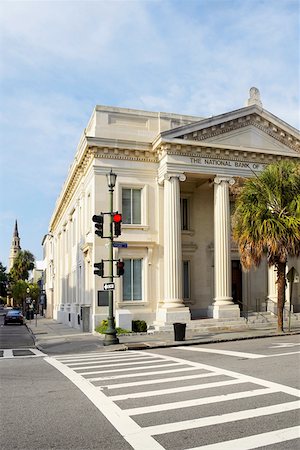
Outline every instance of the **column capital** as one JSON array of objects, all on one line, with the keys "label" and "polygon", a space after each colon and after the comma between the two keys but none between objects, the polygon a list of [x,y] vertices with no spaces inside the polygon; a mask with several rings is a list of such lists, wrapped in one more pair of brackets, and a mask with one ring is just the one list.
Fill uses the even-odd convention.
[{"label": "column capital", "polygon": [[216,176],[213,181],[216,184],[221,184],[222,182],[226,182],[230,185],[231,185],[235,184],[235,180],[231,177],[227,177],[222,175],[216,175]]},{"label": "column capital", "polygon": [[182,182],[186,180],[186,175],[182,173],[171,173],[168,172],[164,174],[163,179],[164,180],[170,181],[171,178],[178,178],[180,182],[181,180]]}]

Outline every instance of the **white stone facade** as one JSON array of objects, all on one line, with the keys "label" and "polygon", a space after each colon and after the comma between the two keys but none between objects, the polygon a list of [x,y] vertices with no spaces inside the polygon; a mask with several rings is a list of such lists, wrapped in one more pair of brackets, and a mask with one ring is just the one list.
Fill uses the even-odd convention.
[{"label": "white stone facade", "polygon": [[[265,305],[268,298],[270,307],[276,300],[274,293],[274,276],[265,263],[256,271],[241,273],[238,254],[230,234],[231,185],[240,177],[248,177],[264,168],[266,164],[285,158],[300,159],[300,139],[299,132],[261,107],[260,100],[256,102],[252,99],[247,107],[206,119],[191,116],[143,111],[113,107],[97,106],[80,140],[74,160],[52,216],[48,233],[43,241],[46,265],[45,287],[47,295],[47,315],[80,329],[92,331],[101,320],[107,318],[108,309],[103,300],[103,284],[106,280],[94,275],[94,263],[108,258],[107,240],[95,235],[92,215],[109,211],[109,196],[106,175],[111,169],[118,175],[114,195],[114,210],[123,213],[122,235],[116,241],[127,242],[129,247],[114,249],[114,257],[125,260],[126,277],[115,279],[114,304],[115,316],[120,323],[130,324],[130,320],[143,320],[157,328],[167,329],[172,323],[202,317],[231,320],[239,317],[241,307],[254,310]],[[293,302],[300,309],[300,285],[294,285]],[[289,262],[300,272],[299,260]]]}]

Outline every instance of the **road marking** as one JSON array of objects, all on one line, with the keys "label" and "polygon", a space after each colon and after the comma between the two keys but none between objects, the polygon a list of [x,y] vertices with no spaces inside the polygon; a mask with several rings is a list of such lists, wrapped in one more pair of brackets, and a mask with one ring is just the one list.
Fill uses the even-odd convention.
[{"label": "road marking", "polygon": [[126,409],[127,412],[130,416],[142,414],[146,414],[156,412],[184,408],[203,405],[233,400],[269,394],[279,392],[268,388],[259,389],[240,392],[209,397],[169,403],[155,405],[151,406]]},{"label": "road marking", "polygon": [[257,448],[261,448],[269,445],[287,441],[296,439],[300,437],[300,427],[296,426],[297,427],[286,428],[260,434],[250,436],[233,440],[225,441],[214,444],[207,445],[198,447],[194,447],[186,450],[220,450],[220,448],[223,450],[248,450]]},{"label": "road marking", "polygon": [[[101,372],[104,376],[92,378],[86,377],[82,367],[69,367],[68,362],[64,363],[49,357],[45,359],[73,382],[96,406],[135,450],[152,450],[165,449],[153,437],[153,436],[199,428],[229,423],[296,410],[300,407],[300,391],[291,387],[201,363],[168,356],[147,352],[139,352],[140,356],[152,357],[166,363],[159,366],[161,370],[149,370],[149,360],[137,362],[128,357],[127,363],[134,372],[129,374],[120,369],[116,369],[122,362],[114,360],[115,356],[111,360],[110,370],[105,370]],[[142,427],[134,421],[134,417],[152,413],[161,412],[172,410],[212,404],[216,405],[220,402],[246,399],[258,396],[262,400],[254,403],[259,407],[212,416]],[[208,445],[191,449],[221,450],[244,450],[274,443],[287,441],[299,437],[299,427],[292,427],[286,429],[273,431],[254,436],[247,436],[229,441]],[[130,392],[119,395],[107,396],[109,389],[117,389],[134,387],[176,381],[201,378],[204,383],[165,389],[150,390],[143,392]],[[212,388],[228,386],[233,386],[230,393],[197,398],[197,394],[193,395],[191,400],[176,401],[176,394]],[[159,397],[158,403],[150,406],[144,406],[122,409],[122,404],[117,406],[116,402],[129,399],[141,399],[155,396]],[[284,393],[294,397],[294,402],[287,398],[285,403],[277,403],[269,406],[264,406],[264,396],[275,393]],[[138,377],[149,377],[141,381],[126,382],[123,378]],[[166,394],[174,394],[174,402],[162,403]],[[245,389],[234,392],[234,386],[239,384]],[[115,384],[104,385],[107,380],[117,380]],[[223,377],[223,381],[212,381],[215,376]],[[153,374],[159,374],[161,379],[150,379]],[[182,377],[176,376],[174,372],[185,372]],[[104,382],[99,386],[94,386],[93,381]],[[163,378],[167,373],[172,373],[173,377]],[[186,372],[195,370],[199,372],[190,375]],[[113,374],[115,370],[119,370],[119,375],[108,375]],[[165,371],[165,368],[172,363],[172,368]],[[176,419],[184,417],[181,412]],[[254,384],[254,388],[249,388],[249,383]],[[141,373],[141,367],[148,371]],[[183,365],[187,367],[175,369]],[[107,356],[103,362],[107,363]],[[231,379],[224,380],[225,376]],[[142,405],[148,403],[141,401]]]},{"label": "road marking", "polygon": [[[148,369],[157,368],[162,368],[166,367],[175,366],[176,365],[173,361],[172,363],[160,364],[155,364],[151,366],[147,366],[146,368]],[[100,371],[84,372],[81,374],[86,375],[87,375],[111,373],[112,369],[108,370]],[[113,369],[113,372],[124,372],[136,369],[143,369],[143,366],[138,366],[133,369],[131,368]],[[83,368],[79,368],[81,369],[76,369],[79,370],[83,370]],[[165,361],[161,361],[162,363]],[[102,366],[98,366],[96,367],[100,367]]]},{"label": "road marking", "polygon": [[117,354],[113,353],[106,353],[92,352],[73,355],[67,355],[55,356],[55,359],[62,362],[73,361],[71,360],[77,361],[94,358],[101,360],[127,359],[140,357],[145,357],[145,355],[141,355],[140,352],[134,351],[127,351],[125,352],[117,352]]},{"label": "road marking", "polygon": [[249,353],[233,351],[222,350],[207,348],[198,348],[192,347],[188,346],[190,347],[183,347],[180,349],[195,351],[201,352],[218,354],[230,356],[241,357],[251,359],[256,359],[264,357],[264,355]]},{"label": "road marking", "polygon": [[[23,347],[25,348],[11,349],[1,349],[0,351],[4,352],[2,357],[0,357],[0,360],[4,359],[29,358],[43,357],[47,356],[46,354],[35,348],[29,348]],[[15,356],[14,351],[27,351],[31,353],[32,354],[24,355],[16,355]]]},{"label": "road marking", "polygon": [[268,347],[269,348],[273,349],[275,345],[276,348],[277,347],[286,348],[298,346],[300,345],[300,343],[273,343],[272,346]]},{"label": "road marking", "polygon": [[[196,367],[189,367],[185,368],[167,370],[153,371],[140,373],[126,374],[121,374],[116,376],[114,375],[105,377],[101,377],[89,378],[89,381],[97,381],[114,380],[128,378],[144,377],[156,375],[158,374],[163,375],[169,373],[188,372],[194,370],[198,370],[198,368]],[[82,374],[83,377],[86,374]]]},{"label": "road marking", "polygon": [[[75,363],[70,364],[66,364],[67,366],[72,368],[75,370],[83,370],[101,368],[114,368],[114,371],[120,370],[122,369],[116,369],[116,367],[125,366],[123,365],[128,365],[132,366],[137,365],[143,368],[145,364],[151,364],[154,362],[163,362],[159,359],[151,358],[151,360],[141,361],[135,361],[131,362],[127,361],[115,362],[114,360],[112,363],[108,364],[99,364],[99,361],[95,362],[96,365],[81,366]],[[148,367],[153,367],[151,366],[145,366]],[[123,369],[126,370],[130,370],[128,369]]]},{"label": "road marking", "polygon": [[142,360],[154,359],[152,355],[150,356],[136,356],[130,355],[128,359],[123,357],[119,358],[110,358],[94,357],[77,359],[65,360],[61,359],[60,362],[62,362],[68,365],[68,366],[79,365],[83,365],[93,361],[98,362],[104,362],[102,363],[110,362],[113,364],[124,361],[127,362]]},{"label": "road marking", "polygon": [[146,427],[145,428],[150,435],[159,435],[161,434],[175,432],[214,425],[258,417],[274,414],[296,410],[300,407],[300,403],[298,399],[297,401],[278,404],[266,407],[262,407],[253,409],[243,410],[237,412],[195,419],[172,423]]},{"label": "road marking", "polygon": [[[249,359],[256,359],[269,358],[279,356],[285,356],[293,354],[299,354],[300,352],[300,351],[292,352],[280,353],[268,355],[259,354],[255,354],[242,352],[230,351],[213,349],[201,348],[197,348],[189,346],[187,347],[181,347],[181,351],[182,350],[207,353],[219,354],[228,356],[232,356],[241,358],[241,357]],[[174,349],[177,347],[173,347]]]},{"label": "road marking", "polygon": [[[166,359],[183,363],[190,364],[191,366],[201,368],[205,370],[212,371],[221,375],[227,375],[227,376],[243,380],[244,382],[248,382],[275,389],[300,398],[300,391],[294,388],[265,380],[256,378],[251,376],[242,374],[228,370],[205,364],[196,362],[183,360],[179,358],[168,356],[169,357],[161,356]],[[193,347],[181,347],[181,350],[188,350]]]},{"label": "road marking", "polygon": [[[192,391],[224,386],[241,384],[245,382],[243,380],[239,380],[233,379],[235,380],[229,380],[209,383],[201,384],[202,385],[185,386],[176,388],[172,388],[161,390],[146,391],[142,392],[111,396],[110,398],[115,401],[125,400],[135,398],[141,398],[162,395],[166,395],[176,393]],[[220,374],[211,373],[211,374],[205,376],[210,376],[212,377]]]},{"label": "road marking", "polygon": [[58,370],[77,386],[98,409],[112,424],[115,428],[134,449],[141,449],[141,443],[144,450],[163,450],[164,448],[154,439],[149,434],[145,429],[141,427],[116,405],[109,398],[81,376],[60,362],[50,357],[46,357],[45,360],[47,362]]},{"label": "road marking", "polygon": [[205,374],[201,373],[202,374],[190,375],[186,376],[172,377],[160,379],[152,379],[138,382],[118,383],[119,384],[105,385],[106,390],[107,389],[117,389],[126,387],[139,386],[147,385],[152,384],[160,384],[170,382],[180,381],[191,380],[199,378],[201,378],[208,375],[209,371]]}]

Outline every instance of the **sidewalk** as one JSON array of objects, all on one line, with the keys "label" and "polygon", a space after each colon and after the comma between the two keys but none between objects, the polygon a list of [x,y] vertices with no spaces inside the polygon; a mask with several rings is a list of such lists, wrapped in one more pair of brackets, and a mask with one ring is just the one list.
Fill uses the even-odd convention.
[{"label": "sidewalk", "polygon": [[204,332],[187,330],[185,341],[174,341],[174,332],[146,333],[135,333],[118,336],[120,344],[107,346],[103,346],[104,336],[97,333],[84,333],[77,329],[72,328],[53,319],[47,319],[39,316],[30,321],[26,321],[26,325],[34,336],[35,343],[38,349],[45,351],[47,346],[56,346],[60,344],[71,343],[75,344],[84,341],[86,345],[90,344],[97,348],[97,351],[111,351],[134,350],[152,348],[160,348],[178,346],[194,345],[259,338],[300,334],[300,327],[293,327],[290,332],[286,331],[282,334],[277,332],[276,327],[262,328],[250,328],[246,330],[234,331]]}]

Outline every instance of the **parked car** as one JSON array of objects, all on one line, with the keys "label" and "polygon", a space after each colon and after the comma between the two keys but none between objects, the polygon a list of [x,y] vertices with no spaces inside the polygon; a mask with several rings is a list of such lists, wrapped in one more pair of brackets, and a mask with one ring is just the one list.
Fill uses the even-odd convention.
[{"label": "parked car", "polygon": [[7,312],[6,315],[4,319],[4,325],[6,325],[10,323],[18,323],[21,325],[25,324],[24,323],[24,318],[22,313],[20,310],[16,310],[12,309]]}]

